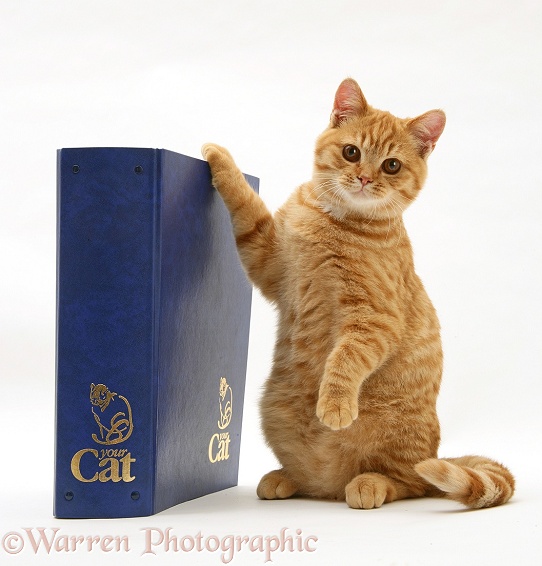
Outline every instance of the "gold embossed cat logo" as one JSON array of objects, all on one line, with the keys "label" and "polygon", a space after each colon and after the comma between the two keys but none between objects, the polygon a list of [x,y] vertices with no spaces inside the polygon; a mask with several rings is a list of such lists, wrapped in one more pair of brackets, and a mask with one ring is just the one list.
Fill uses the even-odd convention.
[{"label": "gold embossed cat logo", "polygon": [[231,422],[232,414],[232,390],[225,377],[221,377],[219,387],[219,403],[220,417],[217,423],[218,428],[223,432],[213,434],[208,445],[208,453],[209,461],[214,464],[228,460],[230,456],[229,451],[229,447],[231,440],[229,432],[224,431]]},{"label": "gold embossed cat logo", "polygon": [[[90,401],[93,406],[92,411],[95,420],[99,428],[99,435],[93,433],[92,437],[95,442],[104,445],[112,445],[121,443],[128,439],[132,433],[133,429],[132,413],[130,405],[127,399],[123,396],[109,390],[106,385],[100,384],[96,385],[92,383],[90,387]],[[124,407],[112,407],[116,396],[123,402],[128,413],[124,412]],[[101,413],[108,412],[101,417],[106,419],[106,424],[102,423],[99,415],[95,412],[94,407],[98,407]],[[114,410],[118,408],[123,408],[119,411]]]},{"label": "gold embossed cat logo", "polygon": [[220,430],[225,429],[230,423],[232,416],[232,391],[230,386],[229,386],[225,377],[221,377],[220,382],[219,395],[220,419],[218,422],[218,426]]}]

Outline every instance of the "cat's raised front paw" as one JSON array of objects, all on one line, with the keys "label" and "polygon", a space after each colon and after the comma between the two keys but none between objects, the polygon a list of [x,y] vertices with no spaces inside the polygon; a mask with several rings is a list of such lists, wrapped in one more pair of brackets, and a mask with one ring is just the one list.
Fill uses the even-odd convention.
[{"label": "cat's raised front paw", "polygon": [[211,143],[207,143],[203,145],[201,149],[201,153],[204,159],[208,160],[211,153],[219,150],[219,146],[216,145]]},{"label": "cat's raised front paw", "polygon": [[203,158],[210,163],[214,160],[224,158],[231,160],[231,156],[228,150],[216,144],[211,143],[207,143],[202,146],[201,151]]},{"label": "cat's raised front paw", "polygon": [[257,494],[260,499],[283,499],[288,498],[295,494],[297,490],[297,488],[293,482],[288,478],[287,478],[282,470],[276,470],[270,472],[263,476],[257,488]]},{"label": "cat's raised front paw", "polygon": [[317,404],[316,415],[323,424],[334,430],[345,428],[351,425],[358,415],[358,406],[357,399],[349,399],[344,396],[334,396],[327,392],[321,393]]}]

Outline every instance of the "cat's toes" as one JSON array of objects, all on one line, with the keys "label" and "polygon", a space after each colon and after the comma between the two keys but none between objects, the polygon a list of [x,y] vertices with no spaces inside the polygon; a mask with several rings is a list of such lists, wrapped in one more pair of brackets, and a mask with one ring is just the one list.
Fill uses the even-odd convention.
[{"label": "cat's toes", "polygon": [[385,501],[387,495],[388,487],[385,479],[372,474],[361,474],[353,479],[345,488],[346,501],[349,507],[357,509],[370,509],[379,508]]},{"label": "cat's toes", "polygon": [[275,470],[263,476],[257,488],[257,494],[260,499],[283,499],[288,498],[295,494],[298,489],[290,479],[286,477],[282,470]]},{"label": "cat's toes", "polygon": [[358,415],[358,408],[357,399],[348,399],[344,397],[336,398],[328,394],[322,394],[317,402],[316,415],[322,423],[333,430],[349,427]]}]

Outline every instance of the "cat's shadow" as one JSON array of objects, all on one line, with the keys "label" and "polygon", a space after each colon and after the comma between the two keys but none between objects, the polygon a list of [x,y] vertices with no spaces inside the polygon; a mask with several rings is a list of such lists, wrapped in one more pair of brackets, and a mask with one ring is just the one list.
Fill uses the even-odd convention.
[{"label": "cat's shadow", "polygon": [[293,497],[285,500],[263,501],[256,496],[256,486],[237,486],[176,505],[157,514],[160,517],[171,517],[191,515],[205,515],[230,514],[234,511],[247,514],[258,513],[260,509],[264,511],[281,507],[285,510],[292,511],[292,506],[300,510],[314,507],[315,505],[326,504],[332,505],[341,503],[332,501],[297,497]]},{"label": "cat's shadow", "polygon": [[[163,517],[181,517],[199,515],[213,516],[235,513],[242,513],[248,516],[271,511],[290,514],[294,512],[307,513],[319,513],[343,510],[348,513],[377,513],[386,512],[448,515],[465,514],[475,512],[485,512],[482,510],[466,508],[455,502],[439,498],[405,499],[386,504],[380,509],[368,511],[350,510],[344,501],[333,501],[322,499],[295,497],[285,500],[263,501],[256,496],[256,487],[246,486],[237,486],[189,501],[177,505],[161,512],[156,516]],[[513,505],[515,501],[506,504]]]},{"label": "cat's shadow", "polygon": [[428,512],[436,514],[447,515],[478,513],[479,512],[485,514],[491,510],[494,512],[498,512],[498,510],[502,508],[506,508],[519,502],[515,499],[506,502],[506,504],[489,508],[476,509],[476,508],[459,507],[451,509],[435,509],[425,510]]}]

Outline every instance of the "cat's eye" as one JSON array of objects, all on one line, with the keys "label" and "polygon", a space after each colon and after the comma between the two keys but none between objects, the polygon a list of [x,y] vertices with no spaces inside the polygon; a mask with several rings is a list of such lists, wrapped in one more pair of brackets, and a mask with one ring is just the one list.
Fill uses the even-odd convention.
[{"label": "cat's eye", "polygon": [[393,175],[397,173],[398,173],[401,168],[401,163],[398,159],[394,158],[391,158],[387,159],[383,162],[381,167],[384,172]]},{"label": "cat's eye", "polygon": [[343,149],[342,154],[345,159],[350,162],[356,162],[360,160],[361,154],[360,150],[355,146],[353,145],[346,145]]}]

